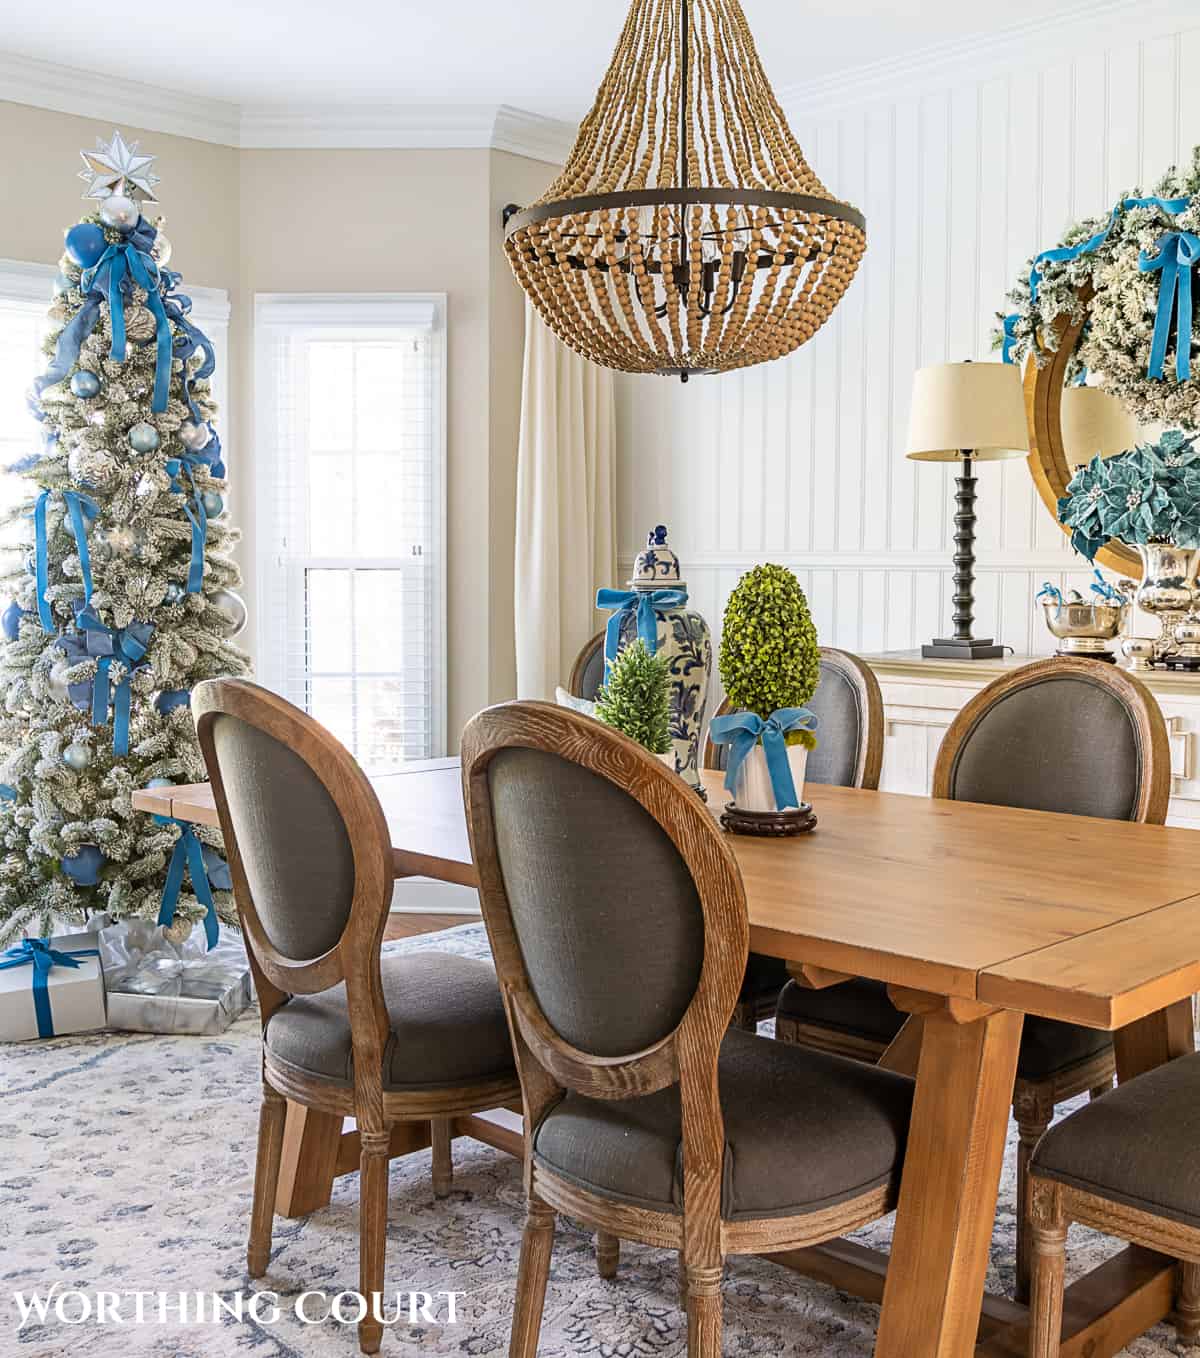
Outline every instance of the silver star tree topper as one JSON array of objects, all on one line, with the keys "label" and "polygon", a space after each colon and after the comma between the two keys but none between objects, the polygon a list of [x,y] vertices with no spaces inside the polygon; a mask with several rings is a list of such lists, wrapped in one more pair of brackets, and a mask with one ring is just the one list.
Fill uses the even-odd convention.
[{"label": "silver star tree topper", "polygon": [[139,203],[155,202],[154,187],[161,179],[150,170],[156,156],[137,155],[139,142],[127,144],[119,130],[114,130],[112,140],[106,144],[98,137],[96,150],[80,152],[86,167],[78,176],[90,185],[84,198],[102,200],[114,195],[123,195]]}]

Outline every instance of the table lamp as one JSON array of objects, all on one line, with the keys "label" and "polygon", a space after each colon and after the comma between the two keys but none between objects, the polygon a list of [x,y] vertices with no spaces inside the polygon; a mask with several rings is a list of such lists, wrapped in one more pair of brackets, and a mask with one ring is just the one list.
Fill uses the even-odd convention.
[{"label": "table lamp", "polygon": [[972,637],[976,484],[974,462],[1024,457],[1030,447],[1020,369],[1013,364],[964,362],[929,366],[915,372],[906,456],[911,459],[963,463],[956,481],[953,636],[922,645],[923,657],[973,660],[1001,658],[1005,649],[991,640]]},{"label": "table lamp", "polygon": [[1065,388],[1062,394],[1061,421],[1064,452],[1068,466],[1073,469],[1080,464],[1085,464],[1098,454],[1102,459],[1116,455],[1135,447],[1139,440],[1139,425],[1119,400],[1100,388],[1080,385]]}]

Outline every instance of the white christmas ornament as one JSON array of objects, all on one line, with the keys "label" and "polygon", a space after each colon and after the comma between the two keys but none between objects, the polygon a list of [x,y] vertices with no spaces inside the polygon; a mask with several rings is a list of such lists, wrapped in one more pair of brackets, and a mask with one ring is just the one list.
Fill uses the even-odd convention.
[{"label": "white christmas ornament", "polygon": [[206,423],[198,425],[191,421],[186,421],[180,426],[178,433],[181,440],[189,451],[197,452],[203,449],[211,440],[211,429]]},{"label": "white christmas ornament", "polygon": [[114,130],[112,140],[107,144],[97,137],[97,148],[93,151],[79,151],[86,168],[78,174],[89,186],[84,198],[103,200],[115,194],[129,197],[139,203],[154,202],[154,188],[160,180],[150,169],[156,157],[136,154],[140,143],[135,141],[130,145],[125,142],[119,130]]}]

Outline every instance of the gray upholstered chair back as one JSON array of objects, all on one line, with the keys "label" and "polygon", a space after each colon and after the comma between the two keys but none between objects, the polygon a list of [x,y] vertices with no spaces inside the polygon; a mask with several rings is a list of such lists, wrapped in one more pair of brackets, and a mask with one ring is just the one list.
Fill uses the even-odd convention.
[{"label": "gray upholstered chair back", "polygon": [[285,743],[239,717],[219,712],[212,721],[212,742],[242,864],[255,910],[268,941],[285,959],[311,962],[337,945],[349,919],[355,880],[351,843],[343,820],[329,793],[305,760]]},{"label": "gray upholstered chair back", "polygon": [[604,681],[604,632],[589,640],[581,650],[574,664],[570,678],[569,690],[574,697],[594,701]]},{"label": "gray upholstered chair back", "polygon": [[659,1042],[676,1029],[697,989],[704,953],[704,924],[700,900],[688,867],[664,830],[629,793],[599,775],[544,749],[512,747],[500,750],[487,766],[495,844],[515,932],[533,993],[547,1020],[562,1039],[592,1057],[628,1057]]},{"label": "gray upholstered chair back", "polygon": [[1064,671],[1060,676],[1050,673],[1001,694],[970,717],[959,732],[948,733],[941,794],[952,799],[1123,820],[1136,819],[1149,756],[1135,710],[1115,688],[1083,673]]}]

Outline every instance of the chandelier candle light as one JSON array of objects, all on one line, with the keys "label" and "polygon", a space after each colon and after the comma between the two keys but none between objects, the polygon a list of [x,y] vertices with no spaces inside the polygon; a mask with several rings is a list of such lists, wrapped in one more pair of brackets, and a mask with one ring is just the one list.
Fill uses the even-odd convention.
[{"label": "chandelier candle light", "polygon": [[514,273],[549,328],[572,349],[602,366],[631,372],[681,376],[721,372],[781,357],[811,338],[846,291],[866,247],[863,214],[830,194],[805,161],[764,72],[738,0],[633,0],[611,63],[562,173],[533,205],[506,212],[505,248]]}]

